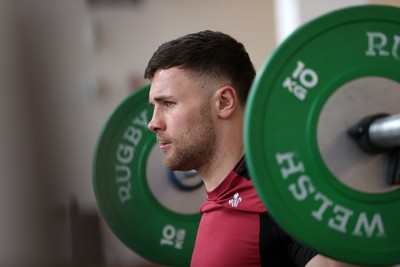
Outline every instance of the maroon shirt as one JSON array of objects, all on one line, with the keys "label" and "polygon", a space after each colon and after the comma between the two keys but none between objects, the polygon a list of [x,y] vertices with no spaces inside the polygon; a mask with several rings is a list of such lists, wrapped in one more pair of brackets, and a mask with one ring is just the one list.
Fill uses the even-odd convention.
[{"label": "maroon shirt", "polygon": [[263,266],[304,266],[316,253],[304,247],[295,241],[280,229],[268,214],[262,202],[258,196],[248,175],[244,157],[218,187],[212,191],[207,193],[207,201],[199,208],[202,215],[197,235],[194,251],[192,256],[191,267],[222,267],[227,266],[232,267],[236,266],[240,267]]}]

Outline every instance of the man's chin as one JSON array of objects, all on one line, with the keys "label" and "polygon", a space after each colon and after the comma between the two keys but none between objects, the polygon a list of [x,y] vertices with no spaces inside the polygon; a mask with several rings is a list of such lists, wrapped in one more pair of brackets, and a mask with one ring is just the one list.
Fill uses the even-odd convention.
[{"label": "man's chin", "polygon": [[166,168],[172,171],[186,171],[193,170],[193,168],[192,168],[178,164],[172,162],[166,161],[164,159],[164,164]]},{"label": "man's chin", "polygon": [[164,166],[168,169],[172,171],[176,171],[179,170],[177,166],[173,163],[169,161],[164,158]]}]

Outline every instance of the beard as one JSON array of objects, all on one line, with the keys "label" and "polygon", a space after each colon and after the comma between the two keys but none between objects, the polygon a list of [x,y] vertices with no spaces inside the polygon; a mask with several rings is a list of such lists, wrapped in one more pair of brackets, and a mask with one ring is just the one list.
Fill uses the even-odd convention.
[{"label": "beard", "polygon": [[167,168],[171,170],[187,171],[188,170],[196,170],[201,166],[207,165],[215,153],[216,135],[214,124],[211,117],[211,113],[208,105],[203,104],[200,110],[201,115],[199,121],[195,122],[193,127],[189,127],[178,140],[174,140],[172,151],[167,151],[164,157],[164,163]]}]

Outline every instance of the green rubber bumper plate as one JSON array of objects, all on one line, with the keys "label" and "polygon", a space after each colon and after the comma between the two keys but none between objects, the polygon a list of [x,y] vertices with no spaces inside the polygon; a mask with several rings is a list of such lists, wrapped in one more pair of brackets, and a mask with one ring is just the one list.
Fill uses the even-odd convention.
[{"label": "green rubber bumper plate", "polygon": [[400,83],[400,8],[377,5],[366,5],[341,9],[322,16],[302,26],[281,44],[265,63],[253,84],[245,111],[245,143],[249,166],[257,191],[271,214],[284,229],[301,242],[329,257],[356,264],[373,265],[400,264],[400,189],[374,194],[362,192],[348,187],[339,181],[328,169],[319,152],[317,141],[317,129],[319,116],[324,105],[333,93],[345,84],[363,77],[381,77]]},{"label": "green rubber bumper plate", "polygon": [[148,163],[149,154],[156,142],[155,134],[148,130],[147,125],[152,115],[152,109],[148,103],[149,86],[145,86],[132,94],[119,105],[107,122],[99,138],[95,153],[93,167],[93,183],[96,199],[101,213],[106,222],[116,236],[128,247],[143,257],[155,263],[171,266],[189,266],[201,214],[181,214],[170,210],[156,200],[149,187],[146,175],[146,167]]}]

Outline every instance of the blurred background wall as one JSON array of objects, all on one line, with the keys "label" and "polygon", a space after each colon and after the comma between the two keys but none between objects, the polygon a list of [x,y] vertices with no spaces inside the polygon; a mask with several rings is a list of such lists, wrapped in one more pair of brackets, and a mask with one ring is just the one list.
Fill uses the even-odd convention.
[{"label": "blurred background wall", "polygon": [[[395,5],[400,6],[399,1],[357,0],[326,1],[310,0],[229,0],[185,0],[142,0],[91,7],[86,0],[1,0],[0,5],[0,164],[0,267],[27,266],[152,266],[149,262],[136,255],[117,240],[99,216],[92,186],[92,159],[98,136],[107,119],[116,106],[131,92],[144,84],[143,71],[150,57],[161,43],[188,33],[206,29],[219,30],[230,34],[245,44],[257,70],[283,39],[301,24],[326,12],[346,6],[373,3]],[[71,224],[76,215],[83,215],[90,219],[87,223],[100,226],[90,231],[81,231],[77,237]],[[76,239],[83,243],[89,248],[86,261],[78,257],[75,251]]]}]

